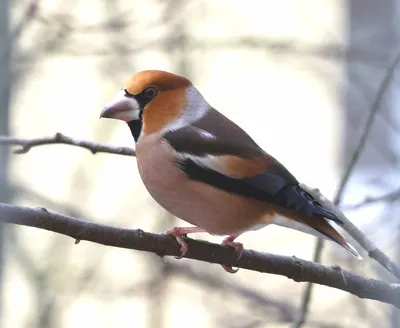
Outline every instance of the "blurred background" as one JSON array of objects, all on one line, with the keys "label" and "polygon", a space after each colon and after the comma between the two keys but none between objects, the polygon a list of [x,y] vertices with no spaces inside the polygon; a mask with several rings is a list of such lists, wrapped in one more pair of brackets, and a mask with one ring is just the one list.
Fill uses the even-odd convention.
[{"label": "blurred background", "polygon": [[[218,0],[91,0],[81,1],[39,0],[0,0],[0,134],[28,138],[49,136],[59,132],[75,138],[135,147],[129,129],[121,122],[98,119],[102,106],[112,98],[131,74],[144,69],[163,69],[189,77],[211,104],[240,125],[266,150],[281,161],[298,179],[333,199],[346,168],[356,149],[386,70],[398,52],[400,0]],[[234,275],[226,274],[220,266],[186,259],[161,259],[154,254],[107,247],[83,241],[76,246],[71,238],[37,229],[3,225],[1,229],[0,269],[1,283],[1,328],[112,327],[164,328],[181,326],[200,327],[295,327],[306,286],[283,277],[242,270]],[[45,208],[68,215],[125,228],[139,228],[151,232],[160,232],[185,223],[169,215],[153,201],[143,186],[133,157],[104,154],[92,155],[88,150],[62,145],[35,148],[25,155],[13,155],[9,147],[0,147],[0,201]],[[384,201],[365,203],[365,199],[392,193],[400,188],[400,109],[399,74],[395,74],[373,123],[367,144],[351,175],[342,198],[342,208],[351,220],[394,260],[400,262],[399,197],[386,197]],[[400,315],[391,307],[377,302],[361,300],[342,291],[315,285],[305,327],[400,327]],[[271,226],[262,230],[243,234],[239,240],[247,248],[312,260],[317,238],[284,228]],[[365,275],[391,281],[392,277],[371,260],[359,261],[329,241],[323,251],[322,262]],[[199,233],[193,237],[219,242],[223,239]]]}]

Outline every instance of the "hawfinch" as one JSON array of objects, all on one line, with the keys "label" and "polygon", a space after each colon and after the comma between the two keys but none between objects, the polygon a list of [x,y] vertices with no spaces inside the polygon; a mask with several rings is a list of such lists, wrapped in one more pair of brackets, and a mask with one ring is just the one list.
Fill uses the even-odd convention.
[{"label": "hawfinch", "polygon": [[[166,210],[177,217],[194,225],[194,227],[177,227],[164,233],[174,236],[181,247],[181,258],[189,249],[183,238],[188,233],[205,232],[215,235],[228,235],[221,244],[230,245],[240,252],[243,248],[243,244],[233,241],[242,233],[249,230],[257,230],[269,224],[276,224],[319,236],[332,240],[345,248],[358,258],[362,257],[330,224],[327,220],[342,224],[339,218],[320,204],[308,193],[299,186],[299,182],[280,162],[260,148],[252,138],[238,126],[211,106],[188,79],[171,73],[155,70],[147,70],[133,75],[114,100],[105,106],[99,117],[121,120],[127,122],[136,144],[136,155],[139,172],[145,186],[153,198]],[[223,267],[230,272],[234,272],[231,267]]]}]

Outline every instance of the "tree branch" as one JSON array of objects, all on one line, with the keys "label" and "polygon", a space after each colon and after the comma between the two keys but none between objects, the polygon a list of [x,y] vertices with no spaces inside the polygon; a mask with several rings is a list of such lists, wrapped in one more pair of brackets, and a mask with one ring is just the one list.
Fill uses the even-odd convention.
[{"label": "tree branch", "polygon": [[[101,152],[122,155],[135,156],[135,151],[133,148],[113,146],[84,140],[75,139],[64,135],[60,133],[56,133],[54,136],[30,139],[26,138],[20,138],[5,136],[0,136],[0,145],[17,145],[22,147],[13,152],[17,154],[24,154],[31,150],[31,148],[39,146],[55,144],[63,144],[81,147],[90,151],[94,154]],[[376,260],[386,269],[400,279],[400,267],[397,265],[374,245],[360,230],[351,223],[337,207],[320,193],[318,189],[313,189],[301,183],[302,188],[306,189],[310,193],[322,203],[333,211],[345,222],[346,230],[368,253],[370,257]],[[394,194],[382,196],[386,198],[397,196],[398,190],[392,193]],[[318,262],[319,258],[313,262]],[[350,177],[347,173],[346,178]],[[375,201],[375,199],[370,201],[371,202]]]},{"label": "tree branch", "polygon": [[[22,154],[26,153],[35,147],[54,144],[63,144],[81,147],[90,151],[94,154],[101,152],[115,154],[131,156],[135,156],[135,150],[127,147],[119,147],[108,145],[82,140],[78,140],[64,135],[58,132],[54,136],[48,137],[30,139],[18,138],[6,136],[0,136],[0,145],[16,145],[22,147],[13,153]],[[312,189],[303,184],[302,187],[309,191],[315,197],[327,207],[336,212],[345,223],[347,232],[367,251],[369,256],[379,262],[380,264],[400,279],[400,267],[396,264],[381,251],[359,230],[328,200],[320,193],[318,189]],[[311,289],[307,288],[306,296],[303,301],[303,309],[300,313],[308,313],[304,308],[304,304],[308,305]],[[312,279],[301,280],[303,281],[314,282]],[[303,319],[298,320],[297,324],[304,321],[304,316]],[[54,232],[64,233],[58,230]],[[346,174],[346,179],[350,176]],[[77,238],[75,235],[71,237]],[[243,267],[239,265],[237,267]],[[321,248],[316,249],[321,250]]]},{"label": "tree branch", "polygon": [[[231,247],[186,238],[190,250],[184,257],[201,261],[229,265],[245,269],[284,276],[297,282],[307,281],[343,290],[361,298],[376,300],[393,305],[400,309],[400,284],[392,284],[382,281],[365,277],[345,271],[337,266],[330,267],[297,258],[257,252],[250,250],[244,250],[241,257],[237,258],[236,251]],[[176,256],[180,254],[179,246],[173,237],[160,234],[147,233],[141,230],[124,229],[102,225],[51,212],[44,208],[31,208],[0,203],[0,222],[34,227],[62,234],[74,238],[77,244],[81,239],[105,245],[150,252],[154,253],[160,256]]]},{"label": "tree branch", "polygon": [[80,147],[86,149],[90,151],[94,154],[99,153],[107,153],[114,154],[131,156],[135,156],[137,154],[133,148],[125,147],[118,147],[99,143],[82,140],[78,140],[64,135],[60,133],[56,133],[54,136],[30,139],[23,138],[19,138],[7,136],[0,136],[0,145],[13,145],[20,146],[20,148],[13,151],[16,154],[24,154],[28,152],[35,147],[54,144],[63,144],[75,146]]}]

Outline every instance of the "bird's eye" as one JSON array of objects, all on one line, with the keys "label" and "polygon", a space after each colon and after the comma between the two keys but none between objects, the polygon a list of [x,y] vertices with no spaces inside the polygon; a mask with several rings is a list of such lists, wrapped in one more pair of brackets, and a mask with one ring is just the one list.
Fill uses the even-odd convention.
[{"label": "bird's eye", "polygon": [[143,92],[143,95],[148,99],[152,99],[156,97],[158,93],[158,90],[157,89],[153,87],[148,87],[150,88],[146,88]]}]

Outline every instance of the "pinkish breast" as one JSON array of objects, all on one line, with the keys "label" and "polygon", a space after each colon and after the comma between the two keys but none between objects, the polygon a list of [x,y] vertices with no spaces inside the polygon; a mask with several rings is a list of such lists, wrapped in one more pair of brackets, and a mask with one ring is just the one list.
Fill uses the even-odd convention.
[{"label": "pinkish breast", "polygon": [[212,234],[222,235],[231,234],[238,234],[260,223],[269,223],[274,213],[269,213],[266,203],[226,192],[204,183],[188,179],[176,164],[177,154],[168,143],[154,136],[148,136],[139,140],[136,149],[138,166],[141,177],[145,186],[153,198],[166,210],[177,217],[203,229]]}]

